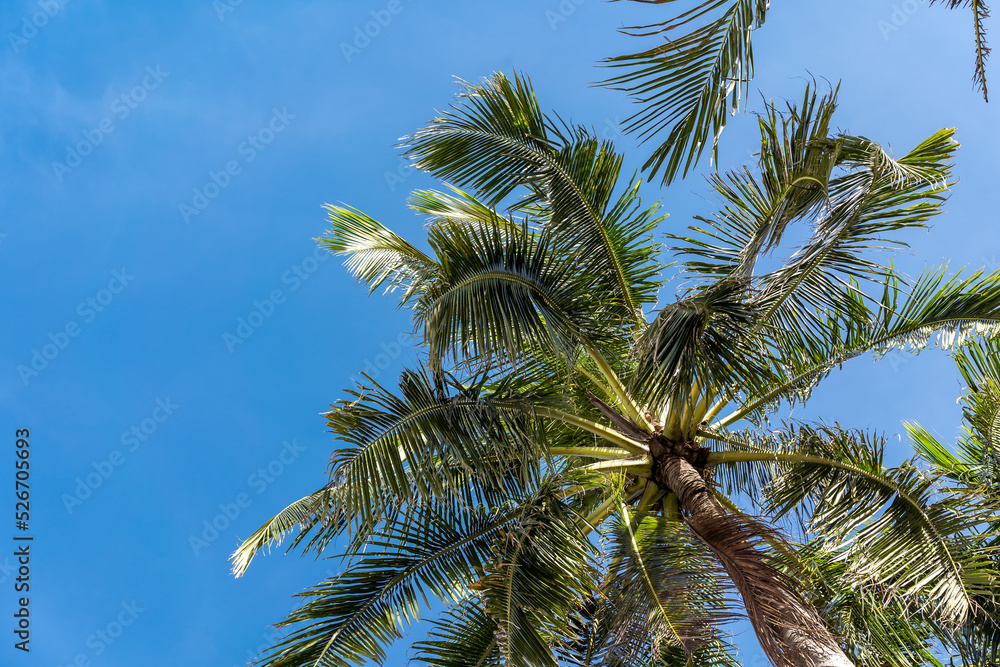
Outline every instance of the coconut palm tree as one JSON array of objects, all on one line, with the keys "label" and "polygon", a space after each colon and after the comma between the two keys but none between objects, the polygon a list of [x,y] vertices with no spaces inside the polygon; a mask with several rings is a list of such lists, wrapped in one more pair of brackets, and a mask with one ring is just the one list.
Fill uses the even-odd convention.
[{"label": "coconut palm tree", "polygon": [[[685,9],[672,11],[673,17],[650,24],[624,28],[623,33],[639,38],[657,38],[652,46],[637,52],[607,58],[604,64],[622,72],[609,77],[603,84],[628,92],[642,108],[625,121],[626,130],[645,140],[654,140],[657,144],[644,166],[651,178],[662,170],[662,182],[668,184],[694,167],[707,147],[711,147],[713,162],[717,163],[718,141],[730,115],[735,113],[749,94],[749,86],[754,74],[752,40],[754,31],[764,25],[771,0],[702,0],[679,3]],[[985,67],[990,51],[985,38],[985,21],[990,11],[983,0],[930,0],[932,5],[940,1],[951,9],[967,8],[972,12],[975,51],[974,84],[988,101]],[[631,0],[636,3],[677,6],[678,0]]]},{"label": "coconut palm tree", "polygon": [[[527,78],[497,75],[481,84],[466,84],[453,105],[406,141],[415,165],[451,184],[449,190],[414,192],[410,206],[429,221],[426,253],[355,208],[329,206],[332,229],[322,241],[370,291],[383,290],[411,310],[422,353],[392,389],[370,379],[332,406],[326,422],[342,445],[332,453],[330,483],[286,508],[249,538],[233,556],[235,574],[242,575],[257,552],[298,530],[289,547],[345,559],[343,571],[301,594],[304,604],[281,622],[290,633],[260,661],[268,666],[346,665],[385,661],[387,646],[432,610],[440,613],[428,638],[414,645],[416,660],[429,665],[739,665],[726,623],[744,615],[775,666],[930,663],[940,633],[966,624],[997,581],[994,545],[975,528],[995,518],[997,507],[974,494],[943,488],[914,465],[883,467],[884,438],[835,426],[769,423],[789,404],[804,401],[827,373],[861,354],[924,347],[935,334],[942,348],[1000,328],[1000,274],[950,277],[940,268],[907,283],[881,260],[903,230],[922,226],[941,209],[956,144],[949,129],[938,131],[897,160],[863,137],[830,132],[837,91],[822,96],[808,87],[801,103],[781,110],[773,103],[759,116],[761,147],[757,166],[709,178],[721,207],[670,238],[681,264],[666,264],[651,236],[665,221],[658,206],[642,203],[636,178],[620,183],[623,156],[591,132],[543,113]],[[791,257],[777,262],[771,255],[793,227],[804,240]],[[664,280],[674,272],[685,280],[667,306]],[[803,527],[778,530],[777,520]]]}]

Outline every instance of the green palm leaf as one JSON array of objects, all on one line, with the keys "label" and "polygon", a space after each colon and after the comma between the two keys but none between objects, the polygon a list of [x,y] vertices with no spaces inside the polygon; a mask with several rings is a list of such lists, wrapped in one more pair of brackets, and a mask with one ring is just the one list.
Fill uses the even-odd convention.
[{"label": "green palm leaf", "polygon": [[562,248],[572,249],[575,261],[584,263],[598,276],[606,277],[627,315],[626,320],[642,326],[641,304],[654,301],[658,284],[654,277],[659,267],[654,249],[642,242],[659,221],[655,209],[642,209],[634,181],[617,199],[614,195],[623,157],[615,152],[610,142],[598,140],[581,127],[563,126],[542,114],[529,81],[517,75],[512,81],[500,73],[481,85],[466,84],[460,100],[428,126],[407,139],[408,153],[419,167],[462,187],[471,186],[488,207],[495,207],[519,188],[524,188],[526,197],[512,206],[532,213],[550,225]]},{"label": "green palm leaf", "polygon": [[761,148],[758,163],[759,177],[746,168],[723,175],[713,174],[708,178],[723,206],[713,218],[695,217],[704,227],[691,226],[691,236],[669,235],[683,245],[672,249],[682,258],[685,271],[702,278],[747,277],[753,275],[757,262],[778,244],[788,226],[794,222],[813,224],[816,215],[829,196],[828,190],[831,176],[840,159],[844,139],[829,137],[829,126],[836,107],[836,92],[818,99],[814,88],[807,86],[801,106],[788,105],[787,112],[779,112],[773,102],[767,106],[766,114],[759,117]]},{"label": "green palm leaf", "polygon": [[427,216],[432,226],[445,226],[458,222],[481,227],[516,225],[516,223],[501,216],[494,209],[458,188],[450,187],[451,194],[433,191],[416,191],[412,193],[409,204],[412,209]]},{"label": "green palm leaf", "polygon": [[590,300],[608,295],[601,280],[589,275],[576,273],[553,246],[550,234],[534,234],[526,225],[477,227],[451,222],[431,228],[430,241],[440,259],[441,271],[436,282],[427,289],[416,306],[415,319],[424,330],[432,362],[451,357],[457,360],[481,359],[499,363],[518,362],[542,350],[572,357],[582,340],[606,341],[624,313],[612,304],[604,307]]},{"label": "green palm leaf", "polygon": [[[917,424],[906,423],[912,445],[939,475],[957,484],[958,488],[986,494],[1000,503],[1000,459],[997,448],[1000,444],[1000,342],[994,339],[969,341],[952,353],[968,390],[962,397],[963,409],[963,427],[954,452]],[[976,597],[976,607],[959,631],[941,632],[944,643],[968,665],[993,665],[1000,662],[1000,596],[995,588]],[[994,515],[991,525],[994,566],[1000,570],[1000,555],[995,550],[1000,544],[1000,518]]]},{"label": "green palm leaf", "polygon": [[356,209],[327,205],[332,228],[320,241],[322,246],[334,253],[348,255],[346,265],[359,281],[367,285],[372,293],[384,284],[386,294],[402,288],[401,304],[407,304],[436,273],[438,268],[436,262],[373,219]]},{"label": "green palm leaf", "polygon": [[985,32],[985,21],[991,13],[983,0],[931,0],[930,4],[941,2],[947,5],[949,9],[956,9],[960,7],[965,7],[971,9],[973,17],[974,29],[975,59],[975,66],[973,80],[977,88],[983,92],[984,100],[988,101],[988,95],[985,70],[986,63],[991,49],[986,43]]},{"label": "green palm leaf", "polygon": [[642,664],[643,656],[655,655],[674,647],[691,656],[701,647],[717,640],[717,626],[731,619],[720,585],[720,571],[710,551],[682,524],[662,518],[640,515],[629,525],[631,517],[616,517],[612,534],[611,563],[602,592],[608,600],[601,608],[599,620],[604,629],[607,657],[623,664]]},{"label": "green palm leaf", "polygon": [[[765,383],[768,376],[767,349],[761,337],[754,334],[758,323],[757,314],[748,302],[747,280],[727,279],[662,309],[655,320],[636,344],[637,365],[629,388],[656,412],[663,415],[659,421],[666,423],[680,412],[699,413],[683,420],[682,434],[674,433],[674,428],[666,427],[665,434],[671,438],[693,436],[692,426],[697,424],[708,407],[702,395],[713,396],[723,387],[737,382],[750,389]],[[701,400],[700,407],[692,404]]]},{"label": "green palm leaf", "polygon": [[540,438],[530,399],[508,391],[502,385],[489,389],[480,382],[466,385],[446,376],[432,377],[425,369],[404,371],[400,378],[399,395],[390,393],[372,381],[372,387],[348,392],[355,399],[339,401],[327,415],[329,427],[347,445],[333,452],[331,459],[331,478],[344,512],[353,519],[355,528],[376,526],[394,508],[406,503],[451,498],[467,504],[491,503],[494,496],[518,489],[530,488],[537,483]]},{"label": "green palm leaf", "polygon": [[487,614],[497,622],[497,641],[505,664],[514,667],[557,666],[554,643],[571,634],[571,617],[596,588],[596,570],[590,562],[594,547],[577,527],[578,517],[571,508],[544,488],[519,518],[517,530],[510,531],[496,544],[497,554],[477,589],[482,596]]},{"label": "green palm leaf", "polygon": [[[337,493],[337,489],[326,486],[291,504],[262,526],[243,542],[230,558],[233,563],[232,570],[235,577],[243,576],[257,552],[272,544],[279,545],[292,530],[299,528],[300,532],[288,549],[294,548],[311,529],[317,526],[325,526],[327,534],[336,534],[347,519],[334,497]],[[326,542],[321,541],[320,551]]]},{"label": "green palm leaf", "polygon": [[503,667],[503,662],[496,634],[498,627],[496,621],[487,615],[481,605],[469,599],[444,613],[441,618],[432,621],[433,627],[427,639],[414,644],[416,662],[433,667]]},{"label": "green palm leaf", "polygon": [[[718,140],[730,114],[737,111],[753,76],[752,32],[764,23],[769,4],[768,0],[707,0],[662,23],[626,29],[627,34],[643,37],[662,37],[662,44],[640,52],[606,59],[606,65],[626,71],[603,81],[605,86],[627,91],[643,108],[626,121],[626,129],[645,140],[665,135],[644,166],[653,176],[662,168],[664,185],[672,182],[679,174],[683,177],[695,165],[707,146],[711,146],[713,160],[717,159]],[[649,4],[670,4],[677,0],[635,0]]]},{"label": "green palm leaf", "polygon": [[773,367],[773,384],[746,400],[741,407],[719,421],[715,426],[727,426],[743,418],[761,417],[781,400],[805,401],[818,382],[832,370],[847,361],[871,351],[878,359],[893,348],[918,352],[927,346],[935,334],[938,348],[949,349],[981,334],[993,334],[1000,331],[1000,271],[986,276],[980,272],[964,277],[960,275],[945,280],[946,268],[926,272],[908,290],[901,286],[894,276],[887,278],[875,307],[868,306],[868,299],[856,285],[841,292],[841,301],[829,315],[810,332],[784,330],[779,349],[773,356],[781,362]]},{"label": "green palm leaf", "polygon": [[[957,146],[950,138],[951,131],[936,133],[913,151],[923,168],[929,145],[938,149],[936,158],[946,165],[940,170],[924,169],[923,176],[900,180],[897,170],[887,168],[882,153],[866,153],[860,166],[830,180],[828,201],[817,217],[811,238],[779,269],[762,277],[757,300],[766,320],[788,331],[808,332],[818,319],[812,313],[838,306],[835,296],[841,292],[840,285],[847,279],[883,280],[890,269],[865,255],[903,244],[888,235],[905,228],[923,226],[929,218],[939,213],[948,174],[947,161]],[[909,162],[904,158],[899,161],[905,168]]]},{"label": "green palm leaf", "polygon": [[270,649],[260,665],[278,667],[307,664],[326,667],[345,667],[371,660],[381,663],[385,660],[385,646],[402,635],[427,606],[429,596],[448,602],[459,599],[490,558],[492,545],[502,527],[508,525],[516,515],[512,513],[491,514],[480,510],[457,512],[446,507],[428,507],[408,516],[406,522],[389,522],[373,536],[370,545],[376,551],[358,556],[344,572],[300,594],[308,601],[278,625],[295,628],[287,637]]}]

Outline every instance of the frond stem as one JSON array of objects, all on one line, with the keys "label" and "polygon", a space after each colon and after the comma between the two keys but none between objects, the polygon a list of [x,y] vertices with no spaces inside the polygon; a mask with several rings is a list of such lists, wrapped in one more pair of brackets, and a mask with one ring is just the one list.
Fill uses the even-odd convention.
[{"label": "frond stem", "polygon": [[622,512],[628,532],[631,546],[636,561],[642,573],[644,580],[647,585],[652,598],[655,600],[664,620],[668,626],[675,639],[679,644],[683,645],[683,640],[671,621],[670,614],[661,601],[659,594],[650,574],[647,569],[634,533],[630,516],[627,506],[622,502],[620,502],[620,508]]},{"label": "frond stem", "polygon": [[620,448],[606,447],[551,447],[549,450],[550,454],[556,455],[575,456],[605,460],[623,459],[628,457],[631,453]]},{"label": "frond stem", "polygon": [[616,460],[602,461],[584,466],[579,470],[590,472],[615,472],[628,471],[632,473],[645,476],[651,474],[653,460],[651,456],[647,455],[639,458],[635,458]]},{"label": "frond stem", "polygon": [[[788,381],[771,390],[770,392],[738,409],[711,425],[712,430],[723,428],[735,422],[784,393],[792,387],[813,375],[823,372],[892,340],[921,329],[935,330],[949,324],[970,321],[969,317],[955,317],[909,325],[884,334],[863,344],[845,350],[831,359],[815,364]],[[989,321],[1000,323],[1000,316],[971,318],[978,322]]]},{"label": "frond stem", "polygon": [[605,357],[590,341],[583,339],[582,344],[587,353],[593,360],[610,386],[628,417],[644,428],[652,432],[653,428],[646,419],[637,405],[629,395],[625,387]]},{"label": "frond stem", "polygon": [[643,455],[648,454],[648,448],[643,444],[629,438],[615,430],[603,425],[551,407],[537,406],[534,412],[539,416],[555,419],[580,428],[596,435],[634,454]]}]

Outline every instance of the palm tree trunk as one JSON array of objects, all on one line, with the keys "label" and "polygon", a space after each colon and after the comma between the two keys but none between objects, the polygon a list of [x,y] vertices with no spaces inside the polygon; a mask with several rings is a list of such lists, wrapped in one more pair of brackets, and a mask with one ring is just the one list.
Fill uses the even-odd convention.
[{"label": "palm tree trunk", "polygon": [[677,456],[666,456],[658,459],[657,477],[677,495],[689,515],[687,520],[694,531],[716,555],[733,580],[743,599],[749,617],[763,649],[775,664],[790,667],[854,667],[815,610],[791,590],[780,573],[767,563],[755,546],[759,540],[759,531],[749,524],[736,519],[721,506],[699,472],[686,460]]}]

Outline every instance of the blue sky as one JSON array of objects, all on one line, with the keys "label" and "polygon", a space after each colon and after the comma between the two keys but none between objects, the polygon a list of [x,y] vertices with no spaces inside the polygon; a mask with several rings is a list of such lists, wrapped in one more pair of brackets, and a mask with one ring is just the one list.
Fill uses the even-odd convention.
[{"label": "blue sky", "polygon": [[[0,449],[8,459],[0,506],[10,520],[0,540],[12,538],[14,432],[31,430],[31,654],[12,648],[13,580],[5,547],[0,553],[1,665],[240,665],[268,639],[271,625],[294,606],[291,595],[323,577],[332,563],[275,554],[255,562],[244,579],[232,579],[226,560],[237,544],[282,507],[323,484],[332,442],[319,415],[368,363],[390,378],[409,357],[406,315],[353,283],[336,259],[316,252],[314,239],[325,231],[322,203],[348,202],[418,242],[422,223],[404,207],[409,190],[435,185],[400,162],[393,145],[450,102],[456,77],[472,80],[515,68],[531,76],[542,105],[619,141],[636,168],[644,151],[616,129],[631,111],[622,95],[589,85],[601,76],[593,61],[630,47],[613,29],[637,16],[635,7],[595,0],[517,0],[505,2],[176,0],[170,3],[58,0],[0,3],[0,214],[0,314]],[[971,19],[916,0],[777,3],[756,42],[755,106],[761,97],[798,99],[807,76],[843,81],[837,126],[904,151],[942,126],[959,128],[955,192],[932,230],[910,235],[912,249],[897,265],[911,274],[941,262],[998,268],[995,195],[998,107],[986,105],[972,87]],[[918,358],[895,356],[877,366],[860,358],[826,381],[802,415],[895,433],[910,418],[951,439],[959,422],[957,374],[945,354],[929,352]],[[662,200],[672,231],[710,210],[705,183],[697,174],[665,191],[647,185],[645,197]],[[738,115],[723,137],[722,167],[736,167],[754,150],[753,118]],[[357,37],[368,22],[384,22],[367,42]],[[747,665],[759,659],[751,637],[746,638]],[[402,648],[388,662],[404,665]]]}]

